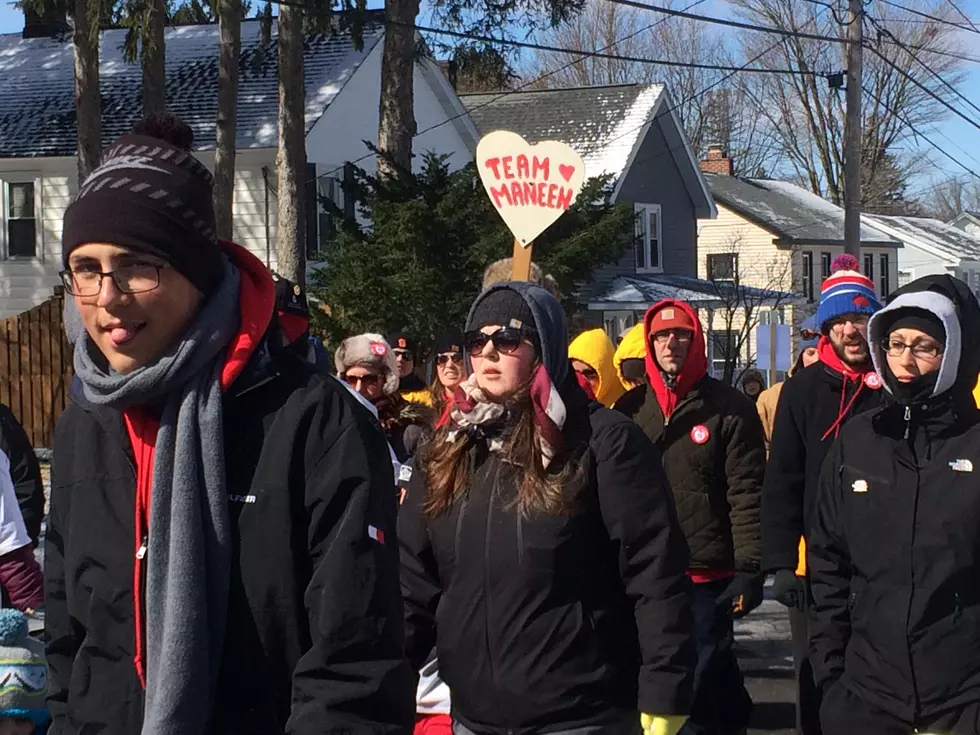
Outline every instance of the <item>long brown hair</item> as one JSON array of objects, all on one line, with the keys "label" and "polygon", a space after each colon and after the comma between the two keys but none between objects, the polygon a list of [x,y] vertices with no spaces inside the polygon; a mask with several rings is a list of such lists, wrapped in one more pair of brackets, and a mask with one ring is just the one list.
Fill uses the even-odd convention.
[{"label": "long brown hair", "polygon": [[[503,435],[502,460],[520,469],[521,479],[514,504],[525,518],[533,513],[564,514],[572,510],[571,501],[566,491],[566,486],[580,468],[569,452],[560,451],[545,469],[527,383],[507,405],[510,419]],[[477,449],[475,439],[466,431],[457,431],[448,424],[439,429],[424,455],[427,490],[423,509],[426,517],[432,518],[449,511],[454,502],[462,495],[470,481],[470,461]]]}]

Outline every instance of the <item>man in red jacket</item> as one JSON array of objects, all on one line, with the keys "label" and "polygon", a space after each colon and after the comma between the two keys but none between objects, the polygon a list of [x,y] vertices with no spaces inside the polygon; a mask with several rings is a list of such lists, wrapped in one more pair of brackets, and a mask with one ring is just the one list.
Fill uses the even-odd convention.
[{"label": "man in red jacket", "polygon": [[694,583],[692,605],[698,655],[691,715],[683,735],[733,735],[746,731],[752,707],[732,648],[734,615],[745,615],[762,601],[763,578],[760,573],[760,506],[765,457],[764,433],[755,407],[740,391],[708,376],[705,340],[696,311],[684,301],[666,300],[652,306],[645,316],[647,384],[633,389],[617,401],[615,408],[634,419],[663,452],[663,464],[676,502],[678,518],[691,550],[690,577]]}]

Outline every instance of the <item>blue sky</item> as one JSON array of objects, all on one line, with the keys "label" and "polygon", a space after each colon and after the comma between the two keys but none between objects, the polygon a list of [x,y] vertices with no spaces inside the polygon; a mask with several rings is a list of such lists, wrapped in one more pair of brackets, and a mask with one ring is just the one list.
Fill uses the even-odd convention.
[{"label": "blue sky", "polygon": [[[937,132],[930,133],[929,137],[976,173],[980,175],[980,129],[959,118],[952,116],[937,125]],[[934,152],[935,169],[911,184],[911,194],[930,188],[936,180],[952,175],[966,179],[973,178],[960,167],[924,143],[923,147]],[[0,33],[19,32],[23,25],[23,12],[0,0]],[[980,107],[980,64],[967,64],[965,68],[967,79],[960,91]],[[980,58],[980,34],[963,32],[963,49],[966,54]],[[980,25],[980,0],[958,0],[959,7]],[[960,107],[980,122],[980,114],[961,103]],[[716,7],[711,10],[711,14],[722,15]],[[712,5],[721,4],[713,1]]]}]

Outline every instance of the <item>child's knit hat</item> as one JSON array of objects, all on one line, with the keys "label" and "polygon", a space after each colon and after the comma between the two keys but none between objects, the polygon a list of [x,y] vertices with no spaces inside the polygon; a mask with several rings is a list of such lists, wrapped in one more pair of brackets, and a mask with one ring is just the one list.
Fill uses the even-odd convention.
[{"label": "child's knit hat", "polygon": [[46,708],[47,678],[47,668],[43,643],[29,636],[27,618],[19,610],[9,608],[0,610],[0,717],[28,719],[41,728],[51,720]]},{"label": "child's knit hat", "polygon": [[853,255],[843,254],[834,259],[831,268],[832,272],[822,284],[817,316],[820,331],[826,334],[832,320],[847,314],[860,314],[871,316],[882,308],[875,292],[874,284],[869,278],[858,271],[859,263]]}]

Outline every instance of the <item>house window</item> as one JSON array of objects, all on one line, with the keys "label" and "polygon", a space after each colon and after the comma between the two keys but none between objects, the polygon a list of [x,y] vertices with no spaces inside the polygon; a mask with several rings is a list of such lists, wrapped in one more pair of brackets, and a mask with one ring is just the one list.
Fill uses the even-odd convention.
[{"label": "house window", "polygon": [[874,254],[869,253],[864,255],[864,275],[868,277],[874,283]]},{"label": "house window", "polygon": [[634,204],[635,220],[635,264],[637,272],[662,272],[662,246],[661,213],[660,205],[654,204]]},{"label": "house window", "polygon": [[716,378],[720,378],[724,375],[726,363],[731,362],[736,370],[740,365],[740,355],[736,354],[736,331],[711,331],[711,373]]},{"label": "house window", "polygon": [[910,270],[898,270],[898,286],[902,287],[909,284],[914,278],[914,271]]},{"label": "house window", "polygon": [[707,257],[707,274],[709,280],[718,281],[735,281],[738,267],[738,258],[737,254],[729,253],[722,253],[720,254],[709,254]]},{"label": "house window", "polygon": [[635,311],[607,311],[603,313],[604,329],[611,340],[614,344],[618,344],[620,337],[637,323]]},{"label": "house window", "polygon": [[7,257],[36,257],[37,225],[35,217],[35,186],[33,182],[8,182],[6,186],[6,219]]},{"label": "house window", "polygon": [[830,252],[821,252],[821,282],[830,276],[832,259]]},{"label": "house window", "polygon": [[336,221],[330,213],[330,202],[347,215],[348,205],[354,202],[345,202],[342,184],[346,170],[342,169],[338,171],[335,166],[330,175],[323,174],[317,175],[315,164],[308,164],[307,195],[307,260],[314,262],[324,262],[327,244],[336,233]]},{"label": "house window", "polygon": [[803,278],[803,294],[808,302],[814,302],[814,285],[813,262],[813,252],[802,252]]},{"label": "house window", "polygon": [[889,253],[881,253],[879,260],[879,296],[884,299],[891,293],[890,279],[890,272]]}]

